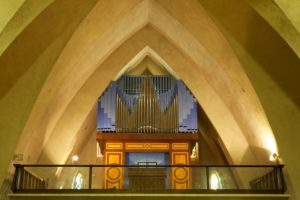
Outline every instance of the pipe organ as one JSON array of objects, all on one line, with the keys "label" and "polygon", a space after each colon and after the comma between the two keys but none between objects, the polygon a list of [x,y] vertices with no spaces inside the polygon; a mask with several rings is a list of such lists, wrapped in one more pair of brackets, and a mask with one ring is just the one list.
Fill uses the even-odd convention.
[{"label": "pipe organ", "polygon": [[97,128],[98,132],[134,133],[193,133],[198,132],[197,113],[197,104],[194,97],[185,85],[182,80],[177,80],[169,76],[122,76],[119,80],[113,81],[103,94],[98,101],[98,117]]},{"label": "pipe organ", "polygon": [[[126,170],[118,165],[130,164],[135,159],[129,159],[129,156],[140,155],[139,161],[159,163],[156,158],[152,157],[148,153],[158,153],[167,154],[168,158],[165,164],[178,165],[188,165],[190,162],[192,149],[198,139],[198,134],[192,134],[198,132],[197,121],[197,104],[194,97],[182,81],[169,76],[122,76],[119,80],[113,81],[98,100],[98,106],[97,139],[104,153],[104,164],[115,166],[105,168],[105,173],[104,182],[105,188],[128,189],[138,190],[147,186],[148,189],[190,189],[192,184],[191,169],[186,167],[174,167],[168,170],[164,168],[134,168]],[[160,184],[152,183],[154,179],[159,181]],[[122,133],[140,133],[134,135]]]}]

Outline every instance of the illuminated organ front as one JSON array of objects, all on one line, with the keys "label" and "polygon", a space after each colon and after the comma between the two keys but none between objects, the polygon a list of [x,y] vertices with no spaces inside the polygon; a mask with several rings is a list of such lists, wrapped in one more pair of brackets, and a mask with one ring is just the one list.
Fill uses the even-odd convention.
[{"label": "illuminated organ front", "polygon": [[117,81],[112,82],[103,95],[99,98],[98,105],[98,124],[97,128],[99,132],[133,133],[194,133],[198,132],[197,117],[197,103],[194,97],[182,81],[169,76],[123,76]]},{"label": "illuminated organ front", "polygon": [[[122,76],[119,80],[113,81],[105,91],[99,98],[98,102],[97,137],[98,141],[104,152],[104,158],[105,164],[124,165],[147,163],[154,163],[160,165],[189,165],[192,149],[198,138],[197,102],[182,80],[177,80],[170,76]],[[190,176],[190,170],[186,167],[179,167],[164,171],[160,168],[154,169],[143,169],[144,170],[153,170],[149,174],[156,177],[161,177],[155,186],[147,186],[147,181],[143,182],[139,174],[143,170],[127,169],[118,166],[106,168],[105,179],[105,188],[116,188],[143,189],[147,188],[152,189],[166,188],[173,189],[186,189],[190,188],[192,180]],[[136,182],[134,177],[138,176],[141,182]],[[146,171],[140,174],[145,177]],[[166,158],[161,162],[160,157]]]}]

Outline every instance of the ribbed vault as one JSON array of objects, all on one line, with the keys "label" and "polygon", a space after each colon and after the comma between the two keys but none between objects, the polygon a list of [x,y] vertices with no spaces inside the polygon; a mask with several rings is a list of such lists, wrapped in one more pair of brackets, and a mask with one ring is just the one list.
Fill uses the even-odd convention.
[{"label": "ribbed vault", "polygon": [[[87,124],[83,123],[93,110],[97,97],[102,93],[109,83],[122,69],[129,61],[145,47],[149,46],[162,57],[188,86],[194,94],[220,135],[230,157],[228,158],[233,163],[260,163],[267,162],[270,151],[277,151],[275,141],[261,106],[256,95],[241,66],[222,35],[206,14],[197,1],[154,1],[145,0],[119,3],[115,2],[99,2],[80,25],[59,58],[47,80],[34,107],[19,144],[17,151],[28,153],[31,157],[31,162],[37,162],[64,163],[77,139],[81,137],[82,131]],[[34,143],[27,144],[26,140],[34,135],[36,139]],[[109,18],[105,17],[109,12]]]}]

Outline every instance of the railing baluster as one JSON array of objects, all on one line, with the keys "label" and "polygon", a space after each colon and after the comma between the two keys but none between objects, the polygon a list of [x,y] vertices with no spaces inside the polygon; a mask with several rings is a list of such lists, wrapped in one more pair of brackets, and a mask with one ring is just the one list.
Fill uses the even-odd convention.
[{"label": "railing baluster", "polygon": [[207,190],[210,190],[210,186],[209,173],[209,167],[206,167],[206,178]]},{"label": "railing baluster", "polygon": [[281,188],[281,192],[284,193],[285,193],[286,189],[285,183],[283,175],[282,167],[284,166],[280,165],[279,168],[280,176]]},{"label": "railing baluster", "polygon": [[19,186],[16,184],[18,184],[18,180],[20,172],[20,166],[21,165],[17,164],[13,166],[15,166],[15,173],[13,179],[13,181],[11,189],[15,194],[17,191]]},{"label": "railing baluster", "polygon": [[279,191],[278,175],[278,168],[276,167],[274,167],[274,174],[273,172],[274,176],[275,190]]},{"label": "railing baluster", "polygon": [[92,166],[89,166],[89,189],[93,188],[92,187]]},{"label": "railing baluster", "polygon": [[23,184],[24,174],[24,166],[20,166],[20,183],[19,190],[23,189],[23,186],[24,182]]}]

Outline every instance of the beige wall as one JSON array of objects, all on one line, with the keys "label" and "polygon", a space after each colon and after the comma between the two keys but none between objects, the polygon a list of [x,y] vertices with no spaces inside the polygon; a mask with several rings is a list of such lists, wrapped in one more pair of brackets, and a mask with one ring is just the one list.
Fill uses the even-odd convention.
[{"label": "beige wall", "polygon": [[[0,1],[5,4],[9,4],[10,8],[12,6],[17,6],[18,9],[16,11],[9,21],[7,21],[7,23],[4,28],[3,26],[3,32],[0,27],[0,56],[4,52],[17,36],[31,23],[33,19],[39,15],[44,9],[52,3],[55,1],[53,0],[46,0],[42,1],[28,0],[25,1],[15,0],[8,1],[4,0]],[[5,5],[0,5],[0,13],[4,15],[7,13],[4,10],[8,9],[7,11],[11,11]],[[1,16],[0,19],[6,19]],[[22,1],[23,3],[19,5]],[[18,2],[18,4],[15,3]]]},{"label": "beige wall", "polygon": [[300,2],[296,0],[291,0],[287,1],[283,0],[275,0],[273,1],[277,4],[290,20],[293,25],[294,23],[294,25],[298,31],[299,33],[300,31],[300,15],[299,11],[300,7]]},{"label": "beige wall", "polygon": [[[299,59],[300,55],[300,33],[298,27],[300,26],[295,25],[288,15],[285,14],[285,11],[289,11],[290,9],[283,9],[275,3],[276,1],[270,1],[250,0],[245,1],[252,7],[255,12],[265,19],[266,23],[268,23],[285,41],[293,50],[297,55]],[[296,1],[292,2],[293,1],[280,1],[282,0],[276,2],[281,3],[285,4],[286,3],[291,5],[296,3]],[[298,10],[296,9],[300,6],[294,6],[295,10]],[[295,14],[295,18],[297,17],[296,13],[293,14]],[[299,16],[299,11],[298,14]]]},{"label": "beige wall", "polygon": [[[300,117],[299,102],[299,80],[298,76],[300,68],[300,62],[295,52],[290,49],[287,44],[282,38],[277,36],[269,25],[260,17],[255,15],[255,12],[245,3],[238,1],[231,1],[233,6],[221,7],[217,6],[216,1],[204,1],[202,3],[220,27],[238,56],[254,86],[267,114],[279,146],[279,152],[287,167],[287,175],[292,186],[290,192],[294,194],[294,199],[297,199],[299,195],[300,179],[298,171],[300,164],[298,160],[299,154],[297,147],[297,142],[300,138],[298,133]],[[251,30],[256,30],[249,36],[250,32],[245,26],[246,21]],[[249,14],[243,16],[236,10]],[[237,18],[236,23],[231,22],[232,18]],[[277,26],[282,22],[279,19]],[[271,21],[272,24],[277,21]],[[284,32],[288,30],[280,30]]]},{"label": "beige wall", "polygon": [[[18,140],[42,86],[48,74],[60,53],[63,48],[76,27],[95,2],[96,1],[84,1],[85,5],[80,1],[76,4],[69,5],[71,1],[58,1],[50,6],[30,23],[26,28],[13,42],[0,57],[1,74],[0,87],[0,108],[1,112],[0,121],[1,132],[0,137],[1,148],[0,157],[1,162],[0,169],[0,180],[2,181],[6,173],[9,164],[13,157]],[[33,136],[27,140],[34,141],[39,136]],[[25,162],[29,157],[24,157]],[[5,30],[1,34],[1,38],[4,34]],[[73,13],[77,13],[75,18]]]},{"label": "beige wall", "polygon": [[0,32],[2,31],[7,24],[9,20],[13,17],[15,13],[24,2],[24,0],[10,0],[12,1],[1,0],[0,3]]}]

